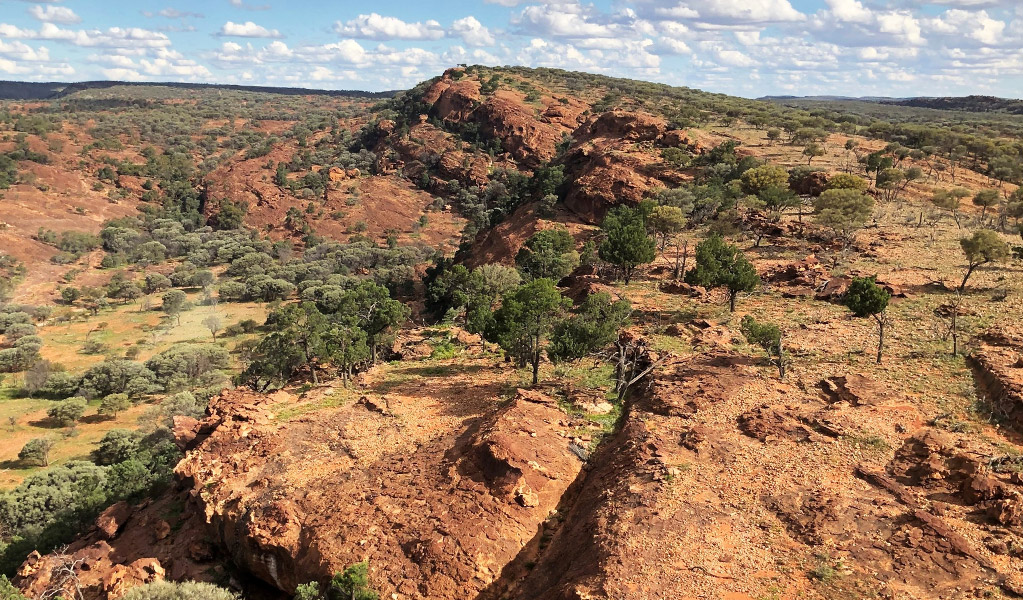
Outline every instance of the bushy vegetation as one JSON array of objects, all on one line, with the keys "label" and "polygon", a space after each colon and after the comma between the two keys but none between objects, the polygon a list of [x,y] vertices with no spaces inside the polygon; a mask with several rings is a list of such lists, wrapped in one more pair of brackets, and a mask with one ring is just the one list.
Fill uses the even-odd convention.
[{"label": "bushy vegetation", "polygon": [[238,594],[210,583],[189,581],[175,582],[161,580],[130,588],[121,598],[128,600],[238,600]]},{"label": "bushy vegetation", "polygon": [[378,600],[379,594],[372,589],[369,578],[368,562],[364,561],[347,567],[343,572],[336,573],[327,586],[323,590],[318,582],[312,582],[298,586],[294,596],[294,600]]},{"label": "bushy vegetation", "polygon": [[6,373],[23,371],[29,368],[38,360],[43,341],[36,333],[35,321],[37,314],[35,307],[11,304],[0,305],[0,333],[3,337],[0,341],[0,373]]},{"label": "bushy vegetation", "polygon": [[[62,544],[90,525],[102,509],[119,500],[137,500],[166,486],[171,480],[173,467],[181,456],[167,429],[159,429],[145,437],[140,434],[109,434],[100,445],[96,464],[87,462],[69,462],[30,476],[16,488],[0,495],[0,572],[10,575],[32,549],[45,553]],[[41,460],[45,453],[36,448],[25,460]],[[139,436],[133,446],[123,443],[123,438]],[[120,444],[113,438],[122,437]]]}]

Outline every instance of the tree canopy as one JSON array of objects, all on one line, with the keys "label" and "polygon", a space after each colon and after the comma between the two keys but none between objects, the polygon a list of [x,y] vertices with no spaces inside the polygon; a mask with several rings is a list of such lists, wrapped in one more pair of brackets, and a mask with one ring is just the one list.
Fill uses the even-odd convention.
[{"label": "tree canopy", "polygon": [[741,292],[751,292],[760,286],[760,278],[755,269],[737,246],[727,243],[720,235],[713,235],[696,246],[696,266],[685,274],[685,282],[711,289],[718,287],[724,287],[728,290],[730,310],[734,311],[737,296]]},{"label": "tree canopy", "polygon": [[646,216],[643,207],[630,207],[620,206],[612,209],[605,218],[601,226],[604,238],[598,249],[599,257],[618,269],[626,285],[629,283],[637,267],[653,261],[656,255],[656,243],[647,233]]}]

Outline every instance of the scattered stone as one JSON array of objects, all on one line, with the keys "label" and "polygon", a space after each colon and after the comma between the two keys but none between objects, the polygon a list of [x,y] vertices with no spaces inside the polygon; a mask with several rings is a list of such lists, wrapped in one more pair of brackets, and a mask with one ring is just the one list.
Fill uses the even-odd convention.
[{"label": "scattered stone", "polygon": [[132,507],[126,502],[122,501],[116,503],[105,510],[97,517],[96,525],[104,539],[111,540],[116,538],[118,534],[132,514]]},{"label": "scattered stone", "polygon": [[834,403],[845,402],[853,406],[870,406],[884,403],[890,399],[890,393],[887,388],[873,380],[862,375],[855,374],[851,375],[834,376],[823,380],[818,385],[824,393],[827,401]]},{"label": "scattered stone", "polygon": [[154,530],[154,536],[157,541],[163,540],[167,538],[171,532],[171,527],[169,523],[165,520],[161,520],[156,523]]}]

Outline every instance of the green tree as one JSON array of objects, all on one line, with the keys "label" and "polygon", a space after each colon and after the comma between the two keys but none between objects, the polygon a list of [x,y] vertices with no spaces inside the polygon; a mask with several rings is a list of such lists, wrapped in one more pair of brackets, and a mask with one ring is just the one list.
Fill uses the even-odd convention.
[{"label": "green tree", "polygon": [[797,206],[801,203],[801,199],[791,190],[787,187],[768,187],[761,190],[757,197],[763,204],[764,208],[769,212],[775,222],[780,219],[781,214],[785,209]]},{"label": "green tree", "polygon": [[248,205],[243,202],[232,202],[226,199],[221,199],[219,206],[219,210],[215,216],[215,222],[217,229],[224,230],[236,229],[240,228],[248,209]]},{"label": "green tree", "polygon": [[278,331],[274,330],[264,337],[255,347],[251,361],[244,371],[239,376],[239,380],[249,385],[257,391],[263,392],[276,382],[287,382],[300,367],[307,363],[307,358],[301,347],[295,344],[286,331]]},{"label": "green tree", "polygon": [[961,204],[962,200],[970,195],[969,189],[959,187],[951,190],[936,190],[933,195],[931,201],[934,206],[943,210],[949,211],[958,228],[962,229],[960,214]]},{"label": "green tree", "polygon": [[528,239],[516,255],[515,262],[520,271],[528,278],[546,278],[558,281],[569,274],[578,266],[579,258],[576,252],[574,239],[564,227],[538,231]]},{"label": "green tree", "polygon": [[882,287],[876,284],[876,277],[863,277],[861,278],[854,278],[846,294],[844,302],[856,317],[864,318],[869,316],[877,322],[879,329],[879,337],[876,360],[877,364],[881,364],[885,337],[885,330],[890,321],[886,311],[891,295]]},{"label": "green tree", "polygon": [[176,319],[177,324],[180,325],[180,314],[184,309],[187,300],[187,296],[184,291],[173,289],[164,293],[161,298],[162,302],[161,309],[164,313],[171,317]]},{"label": "green tree", "polygon": [[171,428],[174,416],[181,416],[199,419],[204,416],[206,409],[206,402],[202,402],[198,399],[190,392],[186,391],[182,391],[165,398],[160,404],[160,409],[164,416],[166,425]]},{"label": "green tree", "polygon": [[675,248],[674,278],[678,279],[680,275],[680,264],[682,241],[681,236],[686,227],[687,223],[683,210],[679,207],[666,205],[660,205],[654,207],[647,219],[647,223],[655,235],[655,240],[659,241],[658,248],[662,255],[670,244]]},{"label": "green tree", "polygon": [[879,191],[882,199],[886,202],[893,202],[897,200],[899,194],[907,180],[906,173],[902,169],[896,168],[887,168],[878,172],[875,182],[875,184]]},{"label": "green tree", "polygon": [[894,159],[882,150],[868,155],[862,160],[865,162],[865,169],[867,173],[875,173],[875,185],[880,174],[883,170],[894,167]]},{"label": "green tree", "polygon": [[748,170],[743,173],[740,178],[743,192],[750,195],[758,195],[764,190],[770,188],[787,188],[789,176],[788,172],[784,167],[777,165],[763,165]]},{"label": "green tree", "polygon": [[814,212],[818,223],[833,230],[844,244],[848,244],[854,232],[865,224],[873,211],[874,201],[872,197],[858,190],[852,189],[829,189],[824,192],[816,200],[814,204]]},{"label": "green tree", "polygon": [[55,402],[47,411],[47,416],[59,425],[63,427],[74,425],[84,415],[87,405],[86,399],[82,397],[73,397],[65,400]]},{"label": "green tree", "polygon": [[676,147],[669,147],[661,150],[661,158],[669,165],[675,168],[684,168],[689,166],[692,161],[692,157],[688,152]]},{"label": "green tree", "polygon": [[162,351],[145,362],[144,368],[150,372],[166,391],[173,391],[192,387],[206,380],[215,379],[214,375],[217,370],[226,368],[231,360],[226,349],[219,345],[198,343],[180,343]]},{"label": "green tree", "polygon": [[[19,589],[10,582],[6,575],[0,574],[0,600],[30,600],[22,594]],[[2,185],[3,181],[0,179],[0,189],[6,189],[6,186]]]},{"label": "green tree", "polygon": [[626,299],[614,300],[608,292],[598,292],[587,296],[574,315],[558,322],[554,327],[547,352],[552,361],[577,360],[607,347],[618,337],[619,330],[628,323],[631,312],[631,305]]},{"label": "green tree", "polygon": [[738,247],[727,243],[720,235],[713,235],[696,246],[696,266],[685,274],[685,281],[693,285],[698,285],[711,289],[724,286],[728,292],[730,310],[734,312],[737,297],[740,292],[751,292],[759,287],[760,279],[754,267],[745,257]]},{"label": "green tree", "polygon": [[570,300],[564,297],[550,279],[535,279],[504,295],[500,308],[494,314],[494,323],[487,337],[499,344],[510,355],[517,358],[520,366],[532,365],[532,379],[534,386],[539,380],[539,366],[542,353],[548,342],[548,338],[554,327],[571,304]]},{"label": "green tree", "polygon": [[100,441],[97,447],[93,452],[93,458],[96,464],[107,466],[126,461],[137,456],[140,451],[143,437],[141,433],[125,429],[114,429],[107,432]]},{"label": "green tree", "polygon": [[315,384],[319,384],[316,366],[317,358],[324,354],[322,336],[328,325],[327,317],[320,312],[313,302],[303,302],[298,304],[288,304],[277,309],[270,314],[267,320],[267,326],[273,328],[275,334],[282,336],[296,346],[300,351],[301,361],[294,367],[308,366]]},{"label": "green tree", "polygon": [[975,232],[971,237],[961,238],[960,244],[968,262],[964,277],[958,289],[960,293],[964,290],[967,282],[972,273],[979,267],[985,264],[995,262],[1002,262],[1008,258],[1010,251],[1009,245],[1001,239],[995,231],[984,229]]},{"label": "green tree", "polygon": [[598,253],[600,258],[618,268],[627,286],[638,266],[652,262],[656,255],[656,242],[647,233],[644,210],[641,206],[634,208],[620,206],[612,209],[605,218],[601,226],[604,239],[599,246]]},{"label": "green tree", "polygon": [[975,194],[972,201],[974,205],[982,208],[981,223],[984,223],[987,211],[991,208],[996,207],[1001,203],[1002,199],[998,190],[992,189],[986,189],[980,191]]},{"label": "green tree", "polygon": [[850,189],[864,191],[868,188],[869,182],[861,177],[855,175],[844,173],[837,173],[830,177],[826,185],[826,189]]},{"label": "green tree", "polygon": [[83,394],[88,397],[105,396],[112,393],[125,392],[132,398],[137,398],[160,389],[155,382],[156,377],[150,369],[143,365],[133,361],[117,359],[108,359],[89,368],[82,376],[76,389],[81,389]]},{"label": "green tree", "polygon": [[76,288],[68,286],[61,289],[61,298],[66,304],[71,305],[77,300],[81,297],[81,292]]},{"label": "green tree", "polygon": [[288,184],[288,173],[287,166],[282,162],[277,164],[274,180],[275,185],[282,187],[286,187]]},{"label": "green tree", "polygon": [[378,285],[371,281],[363,281],[352,290],[355,309],[355,313],[359,319],[360,325],[367,333],[370,345],[372,362],[376,363],[379,348],[392,330],[408,319],[411,310],[399,301],[391,298],[389,291],[385,287]]},{"label": "green tree", "polygon": [[102,400],[98,410],[99,414],[110,416],[115,419],[119,413],[131,407],[131,402],[127,393],[116,393],[108,395]]},{"label": "green tree", "polygon": [[335,574],[327,591],[327,600],[379,600],[379,595],[370,586],[368,562],[363,561],[349,566],[341,573]]},{"label": "green tree", "polygon": [[355,367],[369,359],[371,355],[366,331],[362,329],[354,315],[343,315],[329,323],[321,335],[325,357],[337,368],[345,387],[350,384]]},{"label": "green tree", "polygon": [[28,441],[19,452],[18,456],[19,460],[26,464],[32,464],[44,467],[49,466],[49,454],[54,444],[53,441],[47,438],[35,438]]},{"label": "green tree", "polygon": [[164,275],[159,273],[152,272],[145,274],[144,281],[142,288],[145,294],[151,294],[169,289],[171,286],[171,282],[169,278]]},{"label": "green tree", "polygon": [[804,147],[803,155],[808,157],[808,165],[812,164],[812,160],[817,157],[826,156],[826,151],[822,145],[816,142],[811,142]]},{"label": "green tree", "polygon": [[786,358],[782,342],[782,334],[780,329],[776,324],[765,322],[759,322],[751,315],[745,315],[741,321],[740,330],[749,343],[760,347],[767,352],[779,370],[779,378],[783,380],[785,376]]}]

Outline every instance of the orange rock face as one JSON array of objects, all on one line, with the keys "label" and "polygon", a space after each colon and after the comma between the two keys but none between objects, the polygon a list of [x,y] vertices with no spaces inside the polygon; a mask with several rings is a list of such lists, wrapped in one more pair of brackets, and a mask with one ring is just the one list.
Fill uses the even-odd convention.
[{"label": "orange rock face", "polygon": [[523,393],[501,408],[470,409],[470,419],[438,420],[432,409],[397,395],[362,402],[281,425],[272,421],[269,409],[273,401],[241,392],[229,392],[215,401],[205,426],[212,433],[178,465],[177,472],[186,481],[221,544],[251,573],[280,589],[290,591],[304,581],[321,580],[355,562],[369,558],[375,584],[384,596],[447,598],[473,597],[491,583],[531,538],[580,471],[582,463],[558,423],[563,416],[554,401],[541,394]]}]

